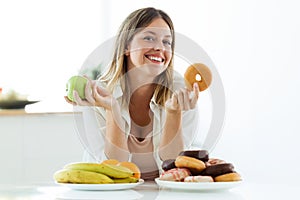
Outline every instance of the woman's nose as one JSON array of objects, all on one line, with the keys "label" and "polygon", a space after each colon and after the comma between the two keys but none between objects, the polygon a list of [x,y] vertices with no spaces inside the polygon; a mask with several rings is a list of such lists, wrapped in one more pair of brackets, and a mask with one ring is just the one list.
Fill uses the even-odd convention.
[{"label": "woman's nose", "polygon": [[165,49],[163,42],[157,41],[159,42],[155,42],[154,50],[159,51],[159,50],[162,51]]}]

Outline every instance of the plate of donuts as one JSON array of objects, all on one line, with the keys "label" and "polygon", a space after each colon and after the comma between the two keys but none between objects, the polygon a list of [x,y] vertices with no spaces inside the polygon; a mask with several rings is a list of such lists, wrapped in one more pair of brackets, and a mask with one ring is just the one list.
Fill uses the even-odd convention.
[{"label": "plate of donuts", "polygon": [[242,182],[243,181],[225,182],[187,182],[171,181],[167,181],[161,180],[158,178],[156,178],[155,181],[160,187],[172,189],[186,190],[203,191],[207,191],[224,190],[228,190],[235,187],[239,186]]},{"label": "plate of donuts", "polygon": [[209,158],[208,152],[205,150],[189,150],[180,152],[178,156],[174,159],[163,160],[162,167],[163,171],[158,178],[155,179],[155,182],[161,187],[169,188],[173,189],[194,190],[202,191],[213,190],[225,190],[230,189],[239,185],[243,182],[240,174],[236,171],[232,163],[227,162],[223,160],[215,158]]}]

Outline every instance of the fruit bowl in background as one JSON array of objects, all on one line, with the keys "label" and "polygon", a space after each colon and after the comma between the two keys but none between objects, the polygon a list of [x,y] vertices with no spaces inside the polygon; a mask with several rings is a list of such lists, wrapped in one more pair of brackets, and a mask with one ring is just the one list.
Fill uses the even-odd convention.
[{"label": "fruit bowl in background", "polygon": [[3,93],[1,89],[0,96],[0,109],[24,109],[26,105],[27,105],[39,102],[40,101],[32,101],[28,100],[28,95],[22,94],[12,89],[8,89],[5,91]]},{"label": "fruit bowl in background", "polygon": [[0,108],[3,109],[24,109],[26,105],[27,105],[39,102],[40,101],[36,101],[22,100],[0,100]]}]

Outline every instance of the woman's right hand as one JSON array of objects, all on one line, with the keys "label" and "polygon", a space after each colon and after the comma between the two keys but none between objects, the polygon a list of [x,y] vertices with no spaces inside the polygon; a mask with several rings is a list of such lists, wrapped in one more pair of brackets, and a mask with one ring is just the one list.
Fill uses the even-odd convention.
[{"label": "woman's right hand", "polygon": [[170,99],[168,99],[166,103],[166,107],[167,111],[171,112],[175,112],[184,111],[190,110],[195,108],[199,97],[199,93],[200,91],[197,83],[194,83],[192,91],[187,89],[188,88],[183,88],[175,91]]},{"label": "woman's right hand", "polygon": [[84,100],[80,98],[78,92],[74,90],[73,92],[74,102],[71,101],[65,96],[66,101],[71,104],[73,105],[86,106],[95,106],[102,107],[106,109],[111,110],[116,101],[112,96],[108,90],[104,88],[97,85],[97,81],[88,79],[85,89],[85,98]]}]

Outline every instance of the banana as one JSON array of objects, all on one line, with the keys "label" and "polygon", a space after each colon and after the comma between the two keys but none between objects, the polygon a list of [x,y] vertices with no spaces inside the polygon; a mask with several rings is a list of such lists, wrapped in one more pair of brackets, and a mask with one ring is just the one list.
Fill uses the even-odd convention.
[{"label": "banana", "polygon": [[134,174],[131,170],[125,167],[102,163],[72,163],[65,166],[64,169],[82,170],[100,173],[108,176],[112,178],[125,178],[133,176]]},{"label": "banana", "polygon": [[126,178],[116,178],[112,180],[116,183],[136,183],[140,180],[134,177],[128,177]]},{"label": "banana", "polygon": [[55,180],[60,183],[69,183],[88,184],[110,184],[115,182],[112,179],[105,175],[100,173],[93,172],[81,170],[65,169],[55,172],[54,177]]}]

